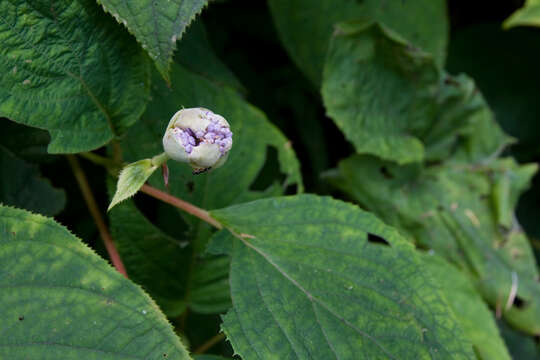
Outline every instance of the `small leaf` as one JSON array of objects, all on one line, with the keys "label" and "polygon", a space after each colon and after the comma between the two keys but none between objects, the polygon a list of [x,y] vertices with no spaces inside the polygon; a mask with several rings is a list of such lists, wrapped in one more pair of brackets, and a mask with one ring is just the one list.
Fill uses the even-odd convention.
[{"label": "small leaf", "polygon": [[108,208],[108,212],[118,203],[136,194],[155,170],[159,168],[160,165],[153,164],[151,159],[143,159],[130,164],[123,168],[119,175],[116,192]]},{"label": "small leaf", "polygon": [[386,226],[372,215],[352,205],[329,198],[310,195],[295,196],[260,200],[210,212],[213,216],[237,234],[233,246],[230,281],[233,307],[224,318],[223,328],[236,353],[245,359],[355,359],[361,357],[372,359],[474,359],[471,345],[464,336],[455,318],[430,275],[423,270],[421,263],[413,248],[393,229]]},{"label": "small leaf", "polygon": [[56,215],[65,207],[66,197],[64,191],[53,187],[49,181],[41,176],[38,167],[16,157],[0,145],[0,172],[2,175],[0,181],[0,203],[26,209],[32,211],[37,211],[47,215]]},{"label": "small leaf", "polygon": [[21,359],[91,359],[113,360],[122,359],[161,359],[190,360],[189,355],[156,304],[135,284],[126,279],[62,226],[50,219],[21,210],[0,206],[0,262],[1,266],[0,289],[0,334],[0,358]]},{"label": "small leaf", "polygon": [[540,26],[540,0],[527,0],[524,6],[520,9],[515,12],[503,23],[503,27],[507,29],[518,26]]},{"label": "small leaf", "polygon": [[111,19],[105,16],[99,6],[92,0],[57,1],[53,3],[45,0],[0,1],[0,72],[2,76],[0,83],[0,115],[23,124],[48,130],[52,136],[48,149],[49,153],[72,153],[92,150],[104,145],[116,136],[120,135],[141,116],[148,100],[149,82],[149,61],[134,40]]},{"label": "small leaf", "polygon": [[207,0],[132,0],[128,1],[118,0],[98,0],[105,10],[111,14],[120,23],[124,24],[127,28],[136,38],[154,61],[155,65],[162,76],[169,82],[169,71],[173,53],[176,47],[176,43],[181,37],[186,28],[207,3]]}]

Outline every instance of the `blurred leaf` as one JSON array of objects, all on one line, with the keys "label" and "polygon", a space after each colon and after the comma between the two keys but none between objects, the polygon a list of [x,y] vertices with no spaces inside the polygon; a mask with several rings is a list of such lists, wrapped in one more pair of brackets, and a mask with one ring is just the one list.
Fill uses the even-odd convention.
[{"label": "blurred leaf", "polygon": [[513,360],[536,360],[540,358],[540,345],[536,344],[533,338],[525,335],[516,331],[510,327],[503,321],[499,321],[498,324],[502,335],[511,354]]},{"label": "blurred leaf", "polygon": [[146,181],[159,166],[153,163],[151,159],[143,159],[129,164],[122,169],[119,175],[117,183],[116,190],[108,208],[108,212],[117,204],[131,197],[138,192],[140,188],[144,185]]},{"label": "blurred leaf", "polygon": [[540,0],[526,0],[525,6],[515,12],[505,21],[503,26],[507,29],[512,27],[519,26],[540,26]]},{"label": "blurred leaf", "polygon": [[203,354],[201,355],[194,355],[194,360],[224,360],[231,359],[223,357],[214,355]]},{"label": "blurred leaf", "polygon": [[45,359],[76,358],[81,359],[130,359],[143,357],[147,359],[190,359],[189,355],[156,305],[140,288],[117,272],[65,228],[50,219],[21,210],[0,206],[0,261],[4,275],[0,279],[0,288],[10,290],[0,292],[0,331],[3,335],[0,350],[0,357],[18,359],[36,358]]},{"label": "blurred leaf", "polygon": [[189,244],[180,231],[175,239],[164,233],[150,222],[135,206],[131,199],[113,208],[109,213],[112,235],[130,278],[145,288],[159,304],[161,309],[169,316],[174,316],[183,312],[186,306],[184,299],[186,289],[187,273],[191,252],[188,248]]},{"label": "blurred leaf", "polygon": [[316,86],[320,86],[325,59],[329,41],[334,29],[334,24],[339,22],[362,19],[376,21],[386,24],[419,47],[434,55],[436,64],[441,67],[444,63],[448,38],[448,21],[446,15],[446,0],[418,0],[394,1],[366,0],[362,1],[352,0],[269,0],[269,4],[275,24],[285,47],[296,64]]},{"label": "blurred leaf", "polygon": [[410,245],[399,236],[395,230],[386,226],[376,218],[352,205],[331,199],[308,195],[266,199],[210,212],[214,217],[240,236],[234,240],[231,270],[231,292],[233,307],[224,318],[223,328],[236,353],[245,359],[258,358],[287,358],[310,359],[356,358],[359,353],[368,358],[417,359],[435,356],[441,359],[473,359],[472,347],[462,335],[459,326],[433,281],[422,268],[420,260]]},{"label": "blurred leaf", "polygon": [[122,133],[140,117],[146,105],[149,87],[149,65],[142,51],[133,40],[108,18],[104,16],[98,5],[92,0],[80,0],[52,3],[42,0],[16,1],[2,1],[0,5],[0,71],[3,75],[0,85],[0,115],[23,124],[48,130],[52,136],[48,149],[49,153],[72,153],[96,149]]},{"label": "blurred leaf", "polygon": [[240,83],[231,70],[226,67],[217,56],[208,40],[206,31],[202,21],[198,20],[193,22],[187,30],[178,46],[178,50],[175,56],[175,61],[193,73],[206,77],[210,80],[214,81],[217,85],[224,85],[229,86],[241,92],[246,91],[241,83]]},{"label": "blurred leaf", "polygon": [[476,88],[473,81],[464,76],[452,77],[438,69],[431,56],[407,42],[396,33],[383,25],[370,23],[339,24],[331,43],[325,69],[322,91],[323,98],[327,112],[344,133],[346,138],[353,143],[358,153],[369,153],[402,164],[426,160],[435,161],[448,157],[455,148],[459,136],[469,134],[478,121],[486,121],[496,134],[496,142],[474,143],[470,145],[475,153],[481,151],[491,154],[497,151],[507,140],[495,123],[481,95]]},{"label": "blurred leaf", "polygon": [[443,294],[448,301],[462,328],[463,328],[464,334],[472,343],[476,354],[479,359],[500,360],[512,360],[504,342],[499,333],[497,325],[492,314],[486,305],[470,280],[456,268],[437,256],[422,255],[424,265],[440,285]]},{"label": "blurred leaf", "polygon": [[[128,133],[123,142],[123,147],[126,158],[130,160],[141,158],[162,151],[162,137],[170,117],[181,107],[205,107],[225,117],[230,124],[233,132],[233,145],[228,159],[224,166],[209,173],[193,175],[190,167],[185,164],[169,161],[170,177],[169,185],[171,194],[205,209],[211,209],[226,206],[240,201],[250,188],[264,164],[267,145],[277,148],[280,171],[285,174],[283,188],[294,184],[299,192],[303,190],[298,161],[289,142],[266,118],[264,114],[241,98],[235,91],[227,87],[220,87],[205,78],[187,71],[178,65],[173,65],[171,74],[172,88],[168,88],[160,78],[154,75],[152,95],[153,99],[140,122]],[[209,231],[198,227],[199,220],[186,214],[186,221],[193,226],[197,237],[206,238],[208,234],[204,235],[198,234],[199,231]],[[154,186],[163,188],[163,182],[158,176],[150,178],[149,182]],[[196,245],[196,253],[200,253],[204,248],[204,243]]]},{"label": "blurred leaf", "polygon": [[0,119],[0,124],[2,131],[0,131],[0,145],[4,147],[16,156],[24,160],[32,162],[46,162],[54,158],[47,153],[47,146],[50,140],[50,137],[47,131],[22,125],[4,118]]},{"label": "blurred leaf", "polygon": [[[338,171],[328,175],[331,182],[389,224],[397,227],[411,240],[417,241],[421,247],[432,249],[460,267],[472,276],[486,301],[503,313],[506,320],[523,331],[534,334],[540,332],[540,285],[537,280],[539,275],[533,254],[527,238],[514,219],[510,228],[505,228],[497,214],[496,208],[500,208],[501,196],[505,196],[506,211],[514,211],[510,207],[518,196],[528,185],[530,178],[537,170],[537,165],[518,166],[512,159],[500,159],[484,166],[455,163],[422,169],[419,165],[400,166],[365,156],[355,156],[341,162]],[[509,183],[505,194],[498,193],[496,182],[505,177]],[[517,286],[517,296],[512,307],[506,309],[509,295],[513,286]]]},{"label": "blurred leaf", "polygon": [[17,207],[41,213],[47,215],[56,215],[64,208],[66,201],[66,197],[64,191],[53,187],[49,181],[42,177],[37,166],[28,163],[14,156],[11,152],[0,146],[0,173],[2,174],[0,182],[0,203]]},{"label": "blurred leaf", "polygon": [[540,46],[537,42],[540,35],[536,29],[523,28],[504,31],[500,28],[500,24],[486,24],[473,26],[458,30],[453,35],[449,50],[448,69],[453,73],[464,72],[472,76],[495,114],[495,118],[505,131],[518,139],[519,143],[512,147],[512,153],[523,161],[533,161],[540,152],[537,139],[537,135],[540,131],[538,116],[540,112],[540,104],[538,100],[538,79],[540,79],[540,70],[537,65],[540,61]]},{"label": "blurred leaf", "polygon": [[97,0],[98,3],[120,23],[124,24],[146,51],[153,60],[159,72],[168,82],[170,66],[177,41],[181,38],[186,28],[207,3],[207,0],[132,0],[128,2],[121,0]]},{"label": "blurred leaf", "polygon": [[[172,238],[150,222],[135,206],[131,199],[113,208],[109,214],[112,234],[120,254],[126,266],[130,278],[143,286],[158,303],[164,312],[171,317],[180,315],[188,307],[198,313],[222,313],[230,307],[228,280],[229,259],[225,257],[217,256],[201,259],[193,257],[193,247],[189,242],[187,230],[177,225],[176,235]],[[110,190],[113,182],[109,182]]]}]

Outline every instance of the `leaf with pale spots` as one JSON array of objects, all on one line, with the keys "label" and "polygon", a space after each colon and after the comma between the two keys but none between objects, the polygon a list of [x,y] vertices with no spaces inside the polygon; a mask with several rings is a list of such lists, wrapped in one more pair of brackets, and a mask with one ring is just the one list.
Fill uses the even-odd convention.
[{"label": "leaf with pale spots", "polygon": [[72,153],[93,150],[106,144],[116,136],[120,135],[140,117],[148,100],[150,63],[135,41],[112,20],[106,17],[98,5],[92,0],[57,1],[52,3],[44,0],[9,0],[0,2],[0,70],[2,76],[0,82],[0,115],[23,124],[48,130],[52,136],[48,149],[49,153]]},{"label": "leaf with pale spots", "polygon": [[372,359],[475,359],[471,345],[463,336],[462,331],[447,303],[410,244],[374,216],[353,205],[329,198],[310,195],[301,195],[255,201],[210,212],[213,216],[239,236],[233,240],[230,282],[233,307],[224,318],[223,328],[236,353],[245,359],[354,359],[360,357]]},{"label": "leaf with pale spots", "polygon": [[0,328],[0,359],[98,359],[102,360],[135,359],[161,359],[190,360],[189,355],[167,321],[154,302],[136,285],[116,271],[65,228],[49,218],[5,206],[0,206],[0,261],[3,273],[0,279]]},{"label": "leaf with pale spots", "polygon": [[[515,219],[514,210],[519,196],[529,185],[530,180],[537,170],[537,164],[518,165],[513,159],[496,159],[487,164],[466,165],[460,162],[451,162],[422,169],[419,164],[403,166],[366,156],[354,156],[341,162],[338,170],[327,174],[327,178],[335,185],[387,223],[399,229],[412,241],[417,242],[421,247],[431,249],[459,267],[462,271],[471,276],[483,298],[501,313],[509,323],[527,333],[536,334],[540,332],[540,285],[537,280],[539,276],[534,255],[528,239]],[[516,298],[510,296],[514,287]],[[509,225],[507,218],[513,219]]]},{"label": "leaf with pale spots", "polygon": [[153,60],[160,73],[168,82],[170,65],[177,41],[181,38],[186,28],[207,4],[207,0],[132,0],[128,1],[120,0],[97,0],[118,22],[124,24],[142,45]]}]

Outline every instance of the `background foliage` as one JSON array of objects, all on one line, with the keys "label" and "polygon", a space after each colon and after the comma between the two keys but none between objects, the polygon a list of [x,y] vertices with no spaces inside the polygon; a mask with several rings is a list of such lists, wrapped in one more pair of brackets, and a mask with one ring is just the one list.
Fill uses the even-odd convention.
[{"label": "background foliage", "polygon": [[[505,0],[487,7],[460,0],[264,0],[162,0],[125,2],[112,0],[8,0],[0,2],[0,165],[0,358],[163,359],[221,360],[234,357],[246,359],[535,359],[540,358],[540,279],[537,266],[540,255],[540,197],[538,127],[540,8],[538,1]],[[181,107],[206,107],[229,120],[235,140],[226,166],[195,177],[185,164],[169,162],[170,184],[165,187],[160,171],[140,174],[140,181],[209,211],[224,229],[216,230],[202,220],[141,193],[105,212],[116,189],[116,175],[122,166],[162,153],[161,137],[171,116]],[[76,154],[130,279],[126,279],[105,262],[109,255],[87,206],[88,198],[76,167],[70,167],[65,154]]]}]

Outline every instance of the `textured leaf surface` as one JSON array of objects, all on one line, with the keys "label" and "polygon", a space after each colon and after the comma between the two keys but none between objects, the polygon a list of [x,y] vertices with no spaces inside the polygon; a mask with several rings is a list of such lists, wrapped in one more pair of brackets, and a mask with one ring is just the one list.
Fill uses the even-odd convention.
[{"label": "textured leaf surface", "polygon": [[512,359],[499,332],[497,325],[492,314],[469,278],[468,278],[456,268],[438,256],[426,255],[422,257],[423,263],[427,269],[439,283],[442,291],[449,303],[460,324],[464,331],[465,336],[472,342],[475,352],[479,359],[502,360],[510,360]]},{"label": "textured leaf surface", "polygon": [[[267,199],[213,211],[212,215],[241,236],[233,244],[231,271],[231,294],[234,308],[225,316],[223,327],[236,352],[245,359],[352,359],[360,357],[379,359],[473,359],[472,348],[464,337],[454,317],[433,281],[423,269],[412,247],[393,230],[373,216],[352,205],[331,199],[308,195]],[[387,244],[372,243],[374,239]]]},{"label": "textured leaf surface", "polygon": [[169,70],[176,44],[189,24],[207,3],[207,0],[133,0],[129,1],[119,0],[98,0],[105,10],[114,16],[119,23],[123,23],[142,45],[154,61],[157,68],[164,78],[169,79]]},{"label": "textured leaf surface", "polygon": [[[130,130],[123,143],[124,154],[128,160],[139,159],[162,151],[161,140],[170,117],[182,107],[205,107],[225,117],[230,124],[233,134],[233,146],[226,164],[212,172],[199,175],[193,175],[190,167],[185,164],[169,161],[170,177],[169,187],[172,194],[205,209],[219,208],[241,201],[245,195],[251,193],[250,188],[265,162],[267,147],[271,146],[277,148],[280,170],[285,176],[282,188],[293,184],[299,191],[303,190],[298,161],[290,144],[277,128],[270,124],[263,113],[248,103],[229,87],[220,87],[206,78],[192,73],[177,65],[173,65],[171,89],[158,76],[154,77],[152,94],[153,100],[139,123]],[[163,182],[157,175],[148,180],[154,186],[163,188]],[[188,215],[185,219],[192,225],[199,222]]]},{"label": "textured leaf surface", "polygon": [[0,115],[20,123],[48,130],[52,136],[48,151],[52,153],[72,153],[95,149],[105,144],[115,136],[121,134],[141,116],[147,101],[149,86],[149,65],[141,49],[113,20],[107,18],[93,0],[63,1],[52,3],[42,0],[9,0],[0,2],[0,71],[3,75],[0,84]]},{"label": "textured leaf surface", "polygon": [[[365,207],[379,216],[389,224],[397,227],[410,239],[416,241],[423,247],[432,249],[471,274],[486,301],[499,310],[512,325],[531,334],[538,333],[540,321],[540,287],[535,259],[526,236],[514,220],[509,228],[505,227],[500,214],[501,210],[510,212],[511,218],[518,197],[528,185],[537,168],[536,164],[519,166],[512,159],[500,159],[488,165],[468,166],[460,163],[429,167],[421,170],[419,166],[401,166],[364,156],[355,156],[340,163],[338,176],[334,177],[333,182]],[[512,287],[517,285],[517,301],[508,303]],[[508,184],[502,188],[498,185],[502,180]]]},{"label": "textured leaf surface", "polygon": [[49,360],[65,358],[88,359],[190,359],[188,354],[155,304],[143,291],[116,271],[64,228],[50,219],[21,210],[0,206],[0,260],[3,275],[0,279],[0,331],[3,335],[0,341],[0,357],[17,359],[36,358]]},{"label": "textured leaf surface", "polygon": [[153,164],[151,159],[143,159],[130,164],[123,168],[119,175],[116,191],[109,206],[108,210],[112,209],[117,204],[129,198],[139,191],[139,190],[158,167],[159,166]]},{"label": "textured leaf surface", "polygon": [[[324,74],[322,93],[327,113],[341,129],[348,140],[352,142],[358,153],[368,153],[403,164],[425,160],[441,160],[448,156],[458,141],[458,136],[471,131],[471,126],[480,115],[496,132],[498,128],[482,97],[471,80],[464,76],[452,77],[437,68],[432,56],[417,48],[383,25],[372,23],[345,23],[338,26],[330,47]],[[478,147],[486,144],[474,144]],[[498,145],[491,152],[498,150]]]},{"label": "textured leaf surface", "polygon": [[504,28],[509,28],[517,26],[540,26],[540,0],[527,0],[524,7],[518,10],[507,19],[504,23]]},{"label": "textured leaf surface", "polygon": [[65,205],[66,199],[64,191],[53,187],[47,179],[41,177],[39,170],[36,166],[14,156],[11,152],[0,146],[0,174],[2,174],[0,181],[0,203],[39,212],[48,215],[55,215],[61,211]]},{"label": "textured leaf surface", "polygon": [[285,47],[296,64],[317,87],[321,83],[323,68],[329,41],[334,29],[334,23],[352,20],[367,19],[382,22],[396,31],[416,45],[433,54],[439,67],[444,63],[448,38],[448,22],[446,16],[446,2],[442,0],[418,0],[396,1],[367,0],[363,1],[345,0],[269,0],[269,4],[277,29]]}]

